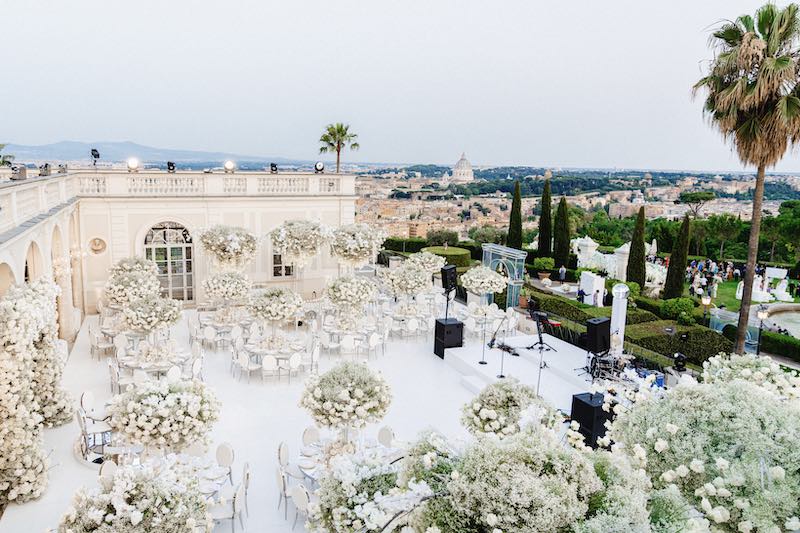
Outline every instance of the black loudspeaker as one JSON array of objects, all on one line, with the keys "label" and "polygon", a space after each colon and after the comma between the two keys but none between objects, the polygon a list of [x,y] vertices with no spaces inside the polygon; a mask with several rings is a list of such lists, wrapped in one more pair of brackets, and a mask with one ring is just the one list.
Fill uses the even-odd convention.
[{"label": "black loudspeaker", "polygon": [[596,354],[608,351],[610,348],[610,319],[607,317],[598,317],[587,320],[587,350],[592,353]]},{"label": "black loudspeaker", "polygon": [[572,404],[571,419],[579,423],[579,431],[584,437],[585,443],[593,448],[597,448],[597,439],[603,437],[606,432],[605,422],[611,419],[611,415],[602,409],[603,401],[603,395],[598,393],[594,394],[590,393],[573,394]]},{"label": "black loudspeaker", "polygon": [[441,268],[442,284],[443,288],[448,291],[451,291],[455,289],[457,284],[457,273],[455,265],[446,265]]},{"label": "black loudspeaker", "polygon": [[437,319],[435,325],[434,348],[434,353],[444,359],[444,351],[446,348],[459,347],[463,346],[463,323],[457,319],[451,318],[446,319]]}]

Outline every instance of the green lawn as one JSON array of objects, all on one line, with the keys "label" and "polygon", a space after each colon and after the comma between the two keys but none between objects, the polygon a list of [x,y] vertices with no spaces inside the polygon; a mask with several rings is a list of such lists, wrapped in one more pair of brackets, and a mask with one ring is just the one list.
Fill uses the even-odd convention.
[{"label": "green lawn", "polygon": [[[717,293],[717,297],[712,303],[717,307],[724,305],[727,310],[737,312],[740,307],[740,301],[736,299],[736,293],[738,282],[734,281],[724,281],[718,288]],[[795,302],[800,302],[800,299],[795,298]],[[688,285],[685,292],[688,296]]]}]

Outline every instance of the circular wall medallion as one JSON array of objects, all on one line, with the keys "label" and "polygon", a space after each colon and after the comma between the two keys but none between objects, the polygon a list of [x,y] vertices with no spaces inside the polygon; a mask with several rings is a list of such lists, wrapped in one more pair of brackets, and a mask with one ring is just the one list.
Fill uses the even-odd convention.
[{"label": "circular wall medallion", "polygon": [[89,247],[92,253],[96,255],[104,252],[107,246],[105,241],[100,238],[92,238],[89,243]]}]

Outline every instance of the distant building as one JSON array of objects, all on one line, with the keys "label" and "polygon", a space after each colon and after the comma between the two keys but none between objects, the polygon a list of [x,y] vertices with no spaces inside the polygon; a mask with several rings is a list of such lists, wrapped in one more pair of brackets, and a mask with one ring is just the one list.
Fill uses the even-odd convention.
[{"label": "distant building", "polygon": [[466,158],[464,153],[462,153],[461,157],[455,165],[453,171],[451,178],[452,182],[470,182],[474,180],[474,175],[471,163]]}]

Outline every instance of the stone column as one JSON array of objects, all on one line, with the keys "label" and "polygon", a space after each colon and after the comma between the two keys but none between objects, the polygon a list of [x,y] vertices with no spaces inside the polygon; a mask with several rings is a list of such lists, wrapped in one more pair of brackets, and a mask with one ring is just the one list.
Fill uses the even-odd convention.
[{"label": "stone column", "polygon": [[625,284],[619,283],[612,288],[613,301],[612,306],[611,327],[611,353],[618,356],[623,353],[624,339],[629,288]]},{"label": "stone column", "polygon": [[629,255],[630,253],[630,243],[626,243],[616,249],[614,253],[616,262],[616,272],[614,277],[622,281],[626,281],[626,273]]}]

